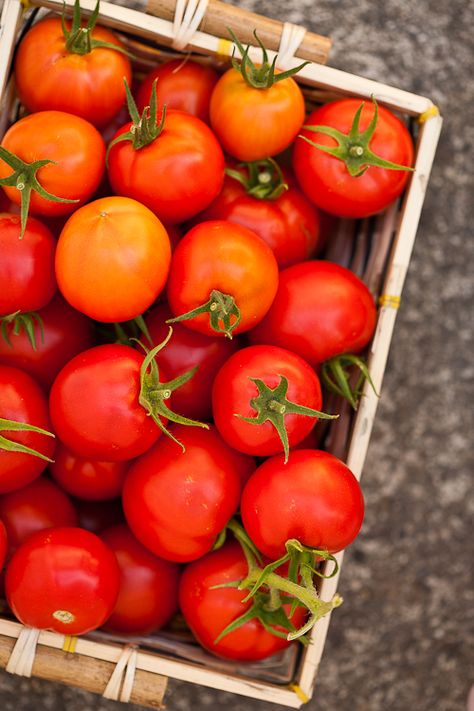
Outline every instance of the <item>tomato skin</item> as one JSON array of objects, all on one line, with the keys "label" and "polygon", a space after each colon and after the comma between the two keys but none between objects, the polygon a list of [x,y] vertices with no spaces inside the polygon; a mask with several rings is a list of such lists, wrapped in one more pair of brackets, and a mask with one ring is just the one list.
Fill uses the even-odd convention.
[{"label": "tomato skin", "polygon": [[348,269],[327,261],[315,260],[294,265],[281,272],[278,291],[271,307],[262,322],[248,334],[251,344],[271,344],[292,350],[315,366],[334,356],[344,353],[355,353],[363,349],[371,339],[375,328],[376,310],[373,298],[364,283]]},{"label": "tomato skin", "polygon": [[90,501],[78,499],[72,499],[77,513],[80,527],[98,535],[108,528],[124,523],[124,517],[120,498],[103,501]]},{"label": "tomato skin", "polygon": [[[257,412],[250,403],[252,399],[258,396],[258,388],[251,378],[259,378],[269,387],[273,389],[280,383],[282,375],[288,379],[288,388],[287,399],[291,402],[321,411],[322,401],[321,389],[318,377],[309,364],[297,355],[285,349],[262,345],[242,349],[226,361],[216,376],[213,387],[213,412],[215,425],[223,438],[228,444],[239,451],[256,456],[269,456],[283,451],[283,445],[276,429],[270,421],[257,425],[246,422],[236,415],[244,417],[256,417]],[[290,448],[300,441],[314,428],[317,418],[293,414],[287,414],[284,421],[288,436]]]},{"label": "tomato skin", "polygon": [[[82,55],[68,52],[61,25],[61,20],[57,18],[45,18],[30,29],[19,45],[15,60],[15,85],[21,101],[31,113],[50,109],[76,114],[97,126],[102,126],[112,119],[125,101],[124,78],[131,83],[131,60],[123,53],[104,48],[95,48],[89,53]],[[96,26],[90,35],[92,39],[111,43],[123,48],[122,44],[114,33],[104,27]],[[70,23],[65,24],[70,30]]]},{"label": "tomato skin", "polygon": [[211,98],[210,111],[211,125],[225,151],[239,160],[252,161],[276,155],[289,146],[299,132],[304,120],[305,114],[304,98],[298,85],[291,77],[277,82],[270,89],[257,89],[249,86],[240,73],[232,68],[223,74],[216,85]]},{"label": "tomato skin", "polygon": [[[243,185],[233,178],[226,176],[222,190],[216,199],[199,217],[201,221],[214,220],[226,220],[251,229],[270,246],[281,269],[309,258],[315,251],[317,247],[320,227],[319,212],[290,180],[289,189],[276,199],[259,199],[249,195]],[[241,172],[238,167],[234,170]]]},{"label": "tomato skin", "polygon": [[[44,111],[28,115],[13,124],[8,130],[2,140],[0,145],[28,163],[45,158],[54,162],[40,168],[37,173],[37,179],[46,191],[58,197],[80,201],[73,203],[64,203],[48,200],[38,195],[34,190],[31,194],[30,213],[49,216],[69,215],[92,196],[99,185],[105,168],[105,145],[100,134],[92,124],[78,116],[58,111]],[[21,192],[15,187],[2,186],[12,203],[21,204]],[[4,161],[0,159],[0,178],[8,177],[14,172]]]},{"label": "tomato skin", "polygon": [[[176,224],[189,219],[207,207],[218,194],[224,180],[224,157],[221,147],[209,127],[199,119],[183,112],[170,110],[166,114],[164,128],[158,137],[148,145],[136,150],[129,141],[119,143],[110,148],[108,175],[115,194],[137,199],[153,211],[159,219],[170,224]],[[115,138],[130,130],[132,124],[128,123],[117,132]]]},{"label": "tomato skin", "polygon": [[18,547],[36,532],[55,527],[74,527],[78,525],[78,519],[76,511],[71,501],[65,492],[47,478],[42,476],[24,487],[0,496],[0,519],[4,522],[8,537],[8,553],[10,557]]},{"label": "tomato skin", "polygon": [[[168,302],[175,316],[181,315],[207,302],[213,289],[233,296],[241,314],[241,323],[233,330],[233,334],[244,332],[257,324],[269,309],[277,290],[278,280],[278,267],[272,251],[256,234],[244,227],[225,221],[209,221],[195,226],[182,238],[174,252],[167,287]],[[184,322],[187,327],[208,335],[216,335],[210,324],[208,314],[202,314]]]},{"label": "tomato skin", "polygon": [[[0,366],[0,418],[30,424],[51,432],[51,425],[46,398],[39,385],[26,373],[19,369],[6,366]],[[0,494],[8,493],[28,484],[38,477],[44,470],[48,463],[38,457],[28,454],[8,451],[0,449]],[[37,451],[49,458],[53,458],[55,447],[54,438],[39,433],[19,431],[11,432],[6,431],[2,434],[11,441],[20,443]]]},{"label": "tomato skin", "polygon": [[140,381],[140,368],[144,357],[128,346],[109,344],[95,347],[78,355],[66,364],[54,381],[50,394],[50,413],[58,436],[65,445],[81,457],[105,461],[123,461],[136,457],[150,448],[162,432],[139,403]]},{"label": "tomato skin", "polygon": [[158,558],[143,546],[132,534],[126,525],[118,525],[103,532],[100,537],[110,550],[114,551],[120,570],[120,586],[118,598],[112,614],[104,626],[106,630],[122,634],[145,635],[161,629],[170,619],[178,608],[178,584],[181,567],[175,563]]},{"label": "tomato skin", "polygon": [[93,319],[105,322],[116,322],[129,320],[143,313],[155,300],[164,287],[170,266],[171,250],[169,239],[164,227],[152,212],[135,200],[118,197],[109,197],[94,201],[74,213],[66,224],[59,238],[56,255],[56,274],[60,290],[70,304]]},{"label": "tomato skin", "polygon": [[[119,582],[119,569],[115,556],[97,536],[80,528],[70,527],[61,527],[38,532],[30,537],[14,554],[7,568],[5,584],[8,603],[17,618],[25,625],[42,629],[50,629],[65,634],[79,635],[101,626],[111,614],[118,596]],[[53,615],[57,612],[65,612],[74,617],[69,621],[63,621]]]},{"label": "tomato skin", "polygon": [[6,557],[7,552],[8,544],[6,529],[2,521],[0,519],[0,572],[2,571],[3,567]]},{"label": "tomato skin", "polygon": [[6,315],[19,311],[25,312],[38,310],[47,305],[52,298],[57,288],[54,273],[54,258],[56,243],[52,234],[42,223],[33,218],[28,218],[25,232],[21,241],[19,238],[21,230],[20,216],[2,213],[0,217],[0,283],[4,286],[0,293],[0,315]]},{"label": "tomato skin", "polygon": [[[320,150],[301,139],[296,139],[293,157],[293,167],[300,185],[310,200],[323,210],[344,217],[360,218],[378,213],[394,201],[402,192],[410,176],[410,172],[393,170],[370,166],[362,176],[354,177],[350,175],[344,162]],[[369,147],[379,157],[401,165],[412,166],[414,154],[413,141],[405,125],[393,114],[382,106],[378,106],[378,122]],[[323,105],[307,117],[305,124],[311,126],[321,125],[330,126],[346,134],[350,131],[354,116],[361,103],[360,99],[344,99]],[[336,146],[336,140],[322,133],[314,133],[304,129],[300,133],[313,142],[329,146]],[[366,102],[362,111],[359,128],[362,132],[367,128],[374,115],[374,104]]]},{"label": "tomato skin", "polygon": [[11,346],[0,336],[0,364],[21,368],[37,380],[48,391],[57,374],[65,364],[80,352],[89,348],[93,345],[92,322],[81,313],[72,308],[58,293],[50,303],[38,312],[42,320],[43,329],[35,322],[33,326],[36,342],[36,349],[33,348],[27,334],[23,328],[18,334],[13,334],[13,325],[7,325],[6,330]]},{"label": "tomato skin", "polygon": [[161,110],[164,104],[170,109],[183,111],[193,115],[209,124],[209,105],[213,89],[219,77],[218,73],[213,68],[191,60],[176,59],[166,62],[151,70],[137,89],[136,96],[137,106],[141,115],[146,106],[149,106],[153,83],[157,79],[156,89],[158,110]]},{"label": "tomato skin", "polygon": [[132,533],[151,551],[162,558],[178,562],[187,562],[200,557],[211,549],[215,540],[237,509],[241,490],[241,470],[247,472],[252,463],[244,455],[234,451],[224,442],[213,428],[205,430],[175,424],[169,429],[186,448],[185,453],[168,438],[163,438],[148,452],[133,464],[126,479],[123,492],[123,504],[125,516]]},{"label": "tomato skin", "polygon": [[[215,655],[225,658],[246,661],[255,661],[264,659],[288,647],[291,643],[266,631],[258,620],[252,619],[236,630],[223,637],[219,642],[214,643],[218,636],[230,623],[250,608],[252,602],[241,603],[246,592],[231,588],[212,589],[213,586],[246,578],[248,567],[240,545],[236,541],[230,540],[222,547],[187,565],[181,577],[179,592],[180,608],[193,634],[202,646]],[[299,606],[291,619],[296,628],[304,622],[305,611]],[[289,605],[285,605],[284,608],[288,614]]]},{"label": "tomato skin", "polygon": [[[289,461],[285,464],[282,454],[268,459],[259,467],[246,484],[242,495],[241,510],[243,524],[251,539],[263,554],[274,560],[285,554],[285,544],[288,539],[297,538],[302,544],[313,548],[324,549],[334,553],[346,547],[354,540],[362,524],[364,512],[364,501],[358,481],[345,464],[331,454],[317,450],[295,450],[290,453]],[[278,522],[274,519],[278,510]]]},{"label": "tomato skin", "polygon": [[[174,378],[196,366],[199,368],[191,379],[173,393],[173,407],[175,411],[189,418],[205,421],[211,420],[212,414],[212,404],[211,395],[213,382],[217,371],[224,363],[239,347],[237,340],[223,339],[216,336],[212,337],[193,331],[182,324],[174,323],[171,340],[157,355],[155,361],[164,368],[170,379]],[[170,330],[165,321],[173,316],[167,304],[159,304],[146,315],[145,319],[153,344],[157,345],[164,340]]]}]

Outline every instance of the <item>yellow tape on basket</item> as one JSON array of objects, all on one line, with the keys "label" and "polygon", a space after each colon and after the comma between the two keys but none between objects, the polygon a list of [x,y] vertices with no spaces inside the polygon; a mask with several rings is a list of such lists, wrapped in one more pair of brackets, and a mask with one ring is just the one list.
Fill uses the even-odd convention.
[{"label": "yellow tape on basket", "polygon": [[25,11],[29,10],[32,6],[30,0],[20,0],[20,2],[22,6],[24,11]]},{"label": "yellow tape on basket", "polygon": [[432,105],[431,107],[421,114],[418,118],[418,123],[422,124],[423,123],[424,123],[429,119],[436,116],[439,116],[440,112],[437,106],[436,105]]},{"label": "yellow tape on basket", "polygon": [[218,42],[217,55],[228,57],[232,55],[233,42],[227,39],[219,38]]},{"label": "yellow tape on basket", "polygon": [[401,301],[401,297],[394,295],[384,294],[380,296],[378,302],[381,307],[388,306],[395,309],[399,308]]},{"label": "yellow tape on basket", "polygon": [[303,704],[307,703],[310,701],[310,697],[306,695],[306,694],[297,683],[292,683],[289,685],[289,689],[295,693],[299,699]]},{"label": "yellow tape on basket", "polygon": [[76,648],[77,642],[77,636],[71,635],[65,635],[62,650],[67,653],[74,653]]}]

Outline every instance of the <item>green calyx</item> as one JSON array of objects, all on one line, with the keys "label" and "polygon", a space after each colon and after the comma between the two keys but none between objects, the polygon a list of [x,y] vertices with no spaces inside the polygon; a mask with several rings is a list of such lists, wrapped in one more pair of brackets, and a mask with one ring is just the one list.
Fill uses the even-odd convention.
[{"label": "green calyx", "polygon": [[139,402],[145,409],[162,432],[179,445],[184,452],[185,448],[165,426],[161,420],[162,417],[170,421],[181,424],[209,429],[209,425],[182,416],[169,409],[165,401],[171,397],[172,392],[191,379],[197,370],[197,366],[168,382],[160,382],[158,366],[155,359],[156,354],[165,347],[172,335],[171,327],[167,336],[162,343],[150,350],[139,342],[147,354],[140,369],[140,389]]},{"label": "green calyx", "polygon": [[288,184],[286,183],[281,169],[273,158],[269,158],[256,161],[238,164],[237,169],[226,168],[225,171],[228,176],[238,181],[244,188],[247,194],[257,199],[266,200],[275,200],[281,196],[288,188]]},{"label": "green calyx", "polygon": [[131,54],[121,47],[112,43],[94,39],[92,37],[92,32],[97,22],[99,12],[100,0],[98,0],[96,5],[85,27],[81,27],[81,15],[80,0],[75,0],[71,28],[67,30],[64,11],[61,17],[62,30],[64,36],[66,49],[69,53],[73,53],[83,55],[90,53],[94,48],[105,48],[120,52],[128,56]]},{"label": "green calyx", "polygon": [[168,319],[166,323],[173,323],[191,319],[201,314],[209,314],[211,328],[218,334],[224,333],[230,339],[232,339],[234,330],[239,324],[241,320],[240,310],[234,300],[233,296],[225,294],[217,290],[212,290],[208,301],[204,304],[186,313],[172,319]]},{"label": "green calyx", "polygon": [[241,58],[240,63],[232,56],[232,65],[234,69],[240,73],[248,85],[257,89],[270,89],[275,83],[293,76],[309,63],[307,60],[297,67],[283,72],[275,73],[277,56],[276,54],[271,64],[269,61],[267,51],[254,29],[253,35],[262,51],[262,63],[258,66],[250,59],[249,54],[250,44],[245,49],[231,29],[227,28],[232,39],[241,54]]},{"label": "green calyx", "polygon": [[44,343],[44,325],[42,317],[38,313],[34,312],[21,313],[20,310],[11,314],[0,317],[0,331],[3,338],[8,345],[13,348],[10,336],[17,336],[24,330],[33,349],[37,351],[36,331],[36,325],[39,329],[41,337],[41,343]]},{"label": "green calyx", "polygon": [[120,323],[113,323],[116,338],[115,342],[125,345],[129,345],[130,340],[138,341],[142,335],[152,347],[154,345],[145,321],[142,314],[130,320]]},{"label": "green calyx", "polygon": [[378,122],[378,105],[374,97],[372,99],[374,106],[374,115],[368,127],[361,133],[359,129],[360,116],[364,106],[364,101],[359,107],[354,117],[350,131],[347,135],[332,127],[326,126],[302,126],[306,130],[316,133],[322,133],[335,139],[338,145],[336,147],[332,147],[316,143],[302,135],[297,136],[311,145],[343,161],[351,177],[360,177],[365,173],[369,166],[374,166],[391,170],[404,171],[414,171],[412,167],[400,165],[381,158],[371,151],[370,144]]},{"label": "green calyx", "polygon": [[[0,418],[0,432],[4,431],[11,432],[19,431],[24,432],[35,432],[50,437],[56,437],[53,433],[32,425],[25,423]],[[16,452],[26,454],[37,457],[45,461],[52,462],[51,459],[39,452],[22,444],[10,440],[1,434],[0,435],[0,450],[11,452]]]},{"label": "green calyx", "polygon": [[[377,396],[378,394],[369,372],[367,365],[363,359],[358,356],[351,354],[343,354],[332,358],[322,364],[321,373],[321,378],[325,386],[331,391],[347,400],[355,410],[357,410],[364,385],[367,380]],[[359,369],[359,377],[353,386],[351,383],[351,378],[354,368]]]},{"label": "green calyx", "polygon": [[258,378],[249,378],[258,388],[258,396],[251,399],[250,404],[256,411],[257,415],[253,417],[245,417],[235,412],[235,416],[251,424],[260,425],[267,421],[271,422],[277,431],[283,446],[286,464],[289,456],[289,446],[288,435],[285,424],[285,417],[290,414],[295,414],[324,419],[337,419],[340,415],[330,415],[289,401],[286,397],[289,385],[287,377],[279,375],[281,381],[273,390]]},{"label": "green calyx", "polygon": [[61,198],[50,193],[43,188],[39,182],[36,176],[39,169],[49,164],[53,164],[56,162],[48,159],[38,160],[31,163],[27,163],[16,156],[0,145],[0,158],[15,171],[9,176],[0,180],[0,186],[16,187],[21,193],[21,227],[19,239],[22,239],[25,232],[32,190],[37,192],[40,197],[53,202],[68,203],[70,204],[79,202],[79,200]]}]

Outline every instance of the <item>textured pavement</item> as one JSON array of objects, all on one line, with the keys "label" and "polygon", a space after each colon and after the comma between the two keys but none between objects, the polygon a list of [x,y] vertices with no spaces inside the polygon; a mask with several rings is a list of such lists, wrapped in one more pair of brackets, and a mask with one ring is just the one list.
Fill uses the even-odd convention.
[{"label": "textured pavement", "polygon": [[[472,235],[474,171],[466,156],[474,150],[474,85],[472,78],[474,7],[464,0],[417,0],[356,0],[262,0],[236,3],[256,11],[296,23],[334,38],[330,65],[428,96],[440,107],[445,122],[396,327],[379,409],[362,483],[368,509],[362,533],[346,555],[339,590],[346,602],[333,616],[313,700],[305,707],[310,711],[456,711],[464,709],[469,689],[474,682],[473,492],[472,488],[474,412]],[[118,711],[118,705],[84,693],[37,680],[25,681],[0,673],[0,710],[11,711],[58,709],[72,711]],[[229,711],[269,711],[283,708],[172,681],[166,698],[169,711],[195,711],[225,707]]]}]

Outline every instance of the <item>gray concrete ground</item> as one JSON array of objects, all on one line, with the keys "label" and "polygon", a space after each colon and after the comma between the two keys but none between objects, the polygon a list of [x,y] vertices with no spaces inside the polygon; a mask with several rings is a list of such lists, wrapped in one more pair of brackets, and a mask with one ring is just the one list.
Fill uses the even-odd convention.
[{"label": "gray concrete ground", "polygon": [[[287,0],[234,2],[333,36],[334,46],[330,62],[333,66],[429,96],[438,104],[446,120],[394,336],[383,392],[363,479],[367,510],[363,533],[346,555],[340,589],[346,601],[333,617],[314,698],[306,708],[315,711],[455,711],[464,709],[470,686],[474,681],[473,495],[472,491],[473,451],[471,440],[473,425],[472,305],[473,139],[474,84],[472,80],[474,7],[464,0],[419,0],[415,3],[404,0]],[[0,708],[4,711],[63,709],[70,711],[113,711],[117,706],[94,696],[44,682],[20,680],[0,673]],[[271,711],[271,705],[171,681],[166,703],[170,711],[183,711],[225,707],[230,711]]]}]

